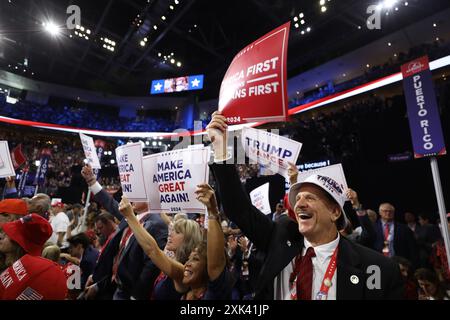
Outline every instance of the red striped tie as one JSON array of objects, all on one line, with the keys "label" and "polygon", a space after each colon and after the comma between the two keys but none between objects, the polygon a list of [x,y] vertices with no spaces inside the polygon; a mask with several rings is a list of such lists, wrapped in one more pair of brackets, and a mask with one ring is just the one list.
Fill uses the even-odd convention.
[{"label": "red striped tie", "polygon": [[313,269],[312,262],[311,258],[316,256],[313,247],[309,247],[306,252],[306,253],[302,258],[300,262],[299,270],[299,274],[297,282],[297,300],[311,300],[312,285],[313,275]]}]

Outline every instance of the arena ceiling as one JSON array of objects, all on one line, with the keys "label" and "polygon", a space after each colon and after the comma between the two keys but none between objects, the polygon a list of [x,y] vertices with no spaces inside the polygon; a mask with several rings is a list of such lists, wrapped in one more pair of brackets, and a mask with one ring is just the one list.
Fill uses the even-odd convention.
[{"label": "arena ceiling", "polygon": [[[150,80],[195,74],[205,74],[205,88],[200,95],[200,99],[217,98],[222,78],[235,54],[247,44],[287,21],[291,21],[292,25],[289,42],[288,63],[288,73],[289,77],[305,71],[445,9],[450,7],[450,0],[414,0],[406,1],[384,0],[221,0],[4,0],[0,4],[0,68],[8,71],[39,80],[122,95],[144,96],[149,94]],[[382,10],[381,30],[370,30],[365,26],[368,16],[366,12],[368,5],[384,2],[394,4]],[[65,12],[70,5],[77,5],[81,10],[81,23],[79,28],[67,29],[66,20],[71,16]],[[59,35],[53,36],[44,30],[43,23],[53,23],[59,26]]]}]

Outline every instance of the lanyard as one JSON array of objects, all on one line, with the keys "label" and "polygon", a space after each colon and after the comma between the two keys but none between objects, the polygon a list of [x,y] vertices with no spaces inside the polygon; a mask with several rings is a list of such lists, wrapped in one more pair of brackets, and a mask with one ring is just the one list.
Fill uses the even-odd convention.
[{"label": "lanyard", "polygon": [[332,284],[331,281],[333,277],[337,267],[337,261],[338,247],[336,247],[329,263],[323,279],[322,282],[320,290],[317,294],[316,299],[317,300],[326,300],[328,295],[329,288],[330,288]]},{"label": "lanyard", "polygon": [[[319,291],[316,296],[316,300],[327,300],[328,292],[332,284],[331,281],[333,277],[337,267],[337,260],[338,248],[337,246],[333,253],[322,281],[321,287]],[[296,290],[298,278],[298,270],[294,270],[294,272],[291,277],[295,275],[295,279],[291,279],[290,282],[291,300],[297,300],[297,294]]]}]

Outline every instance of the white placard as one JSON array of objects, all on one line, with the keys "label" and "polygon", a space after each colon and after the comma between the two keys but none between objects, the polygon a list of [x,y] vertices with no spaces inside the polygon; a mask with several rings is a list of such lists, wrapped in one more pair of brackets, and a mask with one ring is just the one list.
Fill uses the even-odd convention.
[{"label": "white placard", "polygon": [[148,195],[144,177],[142,145],[139,141],[138,143],[127,144],[116,148],[116,157],[122,189],[123,194],[131,201],[136,201],[141,202],[148,201]]},{"label": "white placard", "polygon": [[274,173],[278,173],[286,177],[289,165],[288,162],[296,163],[298,157],[302,146],[302,143],[262,130],[251,128],[242,128],[242,144],[247,156],[253,161],[255,161],[259,164],[264,166]]},{"label": "white placard", "polygon": [[208,183],[209,171],[208,163],[210,156],[210,147],[202,147],[204,148],[185,149],[177,150],[155,154],[144,157],[144,166],[146,181],[149,192],[149,212],[156,213],[164,212],[175,213],[183,212],[188,213],[197,213],[206,214],[206,207],[196,199],[195,191],[198,184]]},{"label": "white placard", "polygon": [[327,176],[333,179],[338,183],[343,186],[344,196],[346,192],[348,188],[348,187],[343,169],[343,168],[341,163],[333,165],[305,171],[299,172],[297,182],[301,182],[308,178],[310,176],[314,174],[319,174],[325,176]]},{"label": "white placard", "polygon": [[269,183],[266,183],[255,189],[250,192],[250,196],[252,204],[258,209],[265,214],[270,214],[271,212],[269,197]]},{"label": "white placard", "polygon": [[87,136],[82,133],[79,133],[81,142],[84,152],[86,158],[93,169],[101,169],[101,167],[99,159],[97,154],[95,145],[92,137]]},{"label": "white placard", "polygon": [[52,198],[51,201],[51,206],[57,205],[58,203],[62,203],[62,198]]},{"label": "white placard", "polygon": [[11,155],[9,150],[8,143],[7,141],[0,141],[0,178],[10,177],[11,176],[15,176],[15,172],[13,164],[11,159]]}]

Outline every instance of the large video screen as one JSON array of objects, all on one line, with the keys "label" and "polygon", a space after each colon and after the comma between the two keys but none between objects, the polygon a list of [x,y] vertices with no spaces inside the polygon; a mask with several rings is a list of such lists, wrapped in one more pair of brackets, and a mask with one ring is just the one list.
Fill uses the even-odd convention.
[{"label": "large video screen", "polygon": [[185,76],[174,78],[157,80],[153,80],[151,86],[151,94],[157,94],[178,92],[203,89],[203,83],[204,75],[195,75],[191,76]]}]

